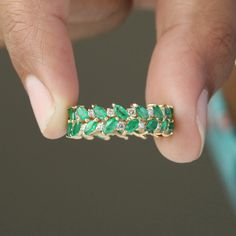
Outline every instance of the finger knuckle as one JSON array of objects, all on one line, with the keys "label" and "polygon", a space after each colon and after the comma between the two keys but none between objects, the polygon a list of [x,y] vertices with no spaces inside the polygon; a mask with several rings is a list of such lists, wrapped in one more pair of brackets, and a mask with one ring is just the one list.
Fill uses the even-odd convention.
[{"label": "finger knuckle", "polygon": [[[14,60],[17,65],[21,67],[25,66],[28,62],[24,61],[24,58],[30,58],[37,59],[40,63],[42,60],[41,53],[38,52],[45,47],[43,45],[45,41],[42,35],[42,29],[40,25],[40,16],[41,12],[38,0],[27,1],[19,0],[15,0],[13,5],[13,1],[9,1],[5,8],[3,19],[4,19],[3,29],[4,39],[6,42],[8,50],[11,56]],[[27,65],[27,67],[31,67],[33,65]],[[37,49],[38,50],[32,50],[32,48]],[[38,46],[36,48],[36,42]]]},{"label": "finger knuckle", "polygon": [[230,25],[229,24],[220,22],[221,23],[215,23],[214,26],[209,29],[208,28],[206,40],[207,39],[206,43],[208,55],[210,57],[211,61],[213,61],[217,63],[227,63],[232,60],[235,56],[236,52],[236,34],[234,28]]},{"label": "finger knuckle", "polygon": [[205,49],[206,55],[206,68],[209,76],[208,85],[207,85],[210,91],[216,91],[229,76],[233,65],[236,53],[236,34],[234,28],[230,25],[226,23],[218,22],[207,31],[205,44],[206,50]]},{"label": "finger knuckle", "polygon": [[[32,5],[21,0],[16,0],[18,1],[8,1],[5,8],[3,19],[3,31],[6,38],[7,36],[9,40],[13,35],[15,40],[19,34],[20,35],[24,35],[24,33],[29,31],[32,27],[33,26],[35,26],[35,22],[37,18],[35,14],[35,12],[31,12],[35,9],[32,9]],[[33,2],[36,3],[36,1]]]},{"label": "finger knuckle", "polygon": [[[76,17],[76,19],[75,17],[77,23],[84,22],[94,23],[95,22],[102,22],[110,20],[112,18],[122,14],[127,14],[131,8],[132,4],[132,0],[102,0],[98,1],[93,1],[93,4],[90,3],[90,1],[86,2],[82,1],[78,1],[76,4],[77,6],[76,10],[72,9],[72,11]],[[69,19],[70,23],[74,21],[74,19]]]}]

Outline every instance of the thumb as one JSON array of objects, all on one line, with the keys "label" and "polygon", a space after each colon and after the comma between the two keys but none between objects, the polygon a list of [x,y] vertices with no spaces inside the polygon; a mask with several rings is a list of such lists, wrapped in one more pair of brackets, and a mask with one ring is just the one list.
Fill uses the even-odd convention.
[{"label": "thumb", "polygon": [[78,94],[78,84],[76,75],[76,71],[71,43],[67,32],[66,23],[67,13],[69,9],[69,0],[58,0],[54,2],[49,1],[31,0],[20,0],[16,1],[6,0],[2,0],[0,7],[0,25],[2,29],[5,43],[15,68],[18,73],[29,96],[30,101],[40,129],[45,137],[50,138],[57,138],[64,135],[66,129],[67,107],[77,104]]},{"label": "thumb", "polygon": [[160,138],[155,140],[160,152],[169,159],[176,162],[189,162],[197,159],[200,155],[203,148],[205,137],[207,113],[207,104],[210,97],[217,88],[219,88],[228,77],[232,69],[236,52],[236,36],[235,1],[227,0],[223,2],[219,0],[214,1],[214,5],[203,0],[192,0],[185,4],[178,1],[164,1],[158,1],[157,23],[158,35],[158,43],[154,50],[148,75],[147,86],[146,90],[148,103],[156,103],[173,105],[175,112],[175,130],[173,136],[164,139]]}]

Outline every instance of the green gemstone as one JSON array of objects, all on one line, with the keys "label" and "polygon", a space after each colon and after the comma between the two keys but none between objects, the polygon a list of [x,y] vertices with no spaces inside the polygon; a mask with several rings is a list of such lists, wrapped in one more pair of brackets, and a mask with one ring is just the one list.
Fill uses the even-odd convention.
[{"label": "green gemstone", "polygon": [[168,119],[172,120],[173,118],[173,112],[174,112],[172,107],[165,107],[165,113],[168,118]]},{"label": "green gemstone", "polygon": [[132,119],[134,120],[130,120],[126,126],[125,130],[129,133],[131,133],[135,131],[137,128],[138,130],[139,124],[139,120],[137,119]]},{"label": "green gemstone", "polygon": [[106,118],[107,114],[106,110],[102,107],[96,105],[93,109],[95,116],[96,118],[97,116],[97,118],[102,120],[102,119]]},{"label": "green gemstone", "polygon": [[158,118],[158,120],[161,120],[159,121],[163,120],[163,113],[160,107],[158,106],[154,106],[153,108],[154,116]]},{"label": "green gemstone", "polygon": [[72,123],[68,123],[67,128],[67,135],[70,136],[71,136],[71,133],[73,124]]},{"label": "green gemstone", "polygon": [[168,132],[168,133],[172,133],[174,130],[174,123],[173,122],[169,123]]},{"label": "green gemstone", "polygon": [[105,134],[109,134],[111,133],[116,129],[118,122],[115,118],[111,118],[108,120],[107,121],[104,127],[103,128],[103,133]]},{"label": "green gemstone", "polygon": [[163,132],[167,130],[169,124],[168,120],[164,120],[161,125],[161,132]]},{"label": "green gemstone", "polygon": [[139,117],[143,119],[148,119],[149,115],[147,109],[142,106],[138,106],[136,109],[136,111]]},{"label": "green gemstone", "polygon": [[77,113],[80,118],[80,119],[84,121],[84,120],[89,119],[89,117],[88,112],[86,108],[82,106],[81,106],[77,108]]},{"label": "green gemstone", "polygon": [[158,123],[156,119],[152,119],[148,121],[146,127],[146,131],[150,132],[148,133],[153,133],[157,127]]},{"label": "green gemstone", "polygon": [[76,118],[76,116],[73,108],[69,108],[68,111],[70,121],[71,120],[75,120]]},{"label": "green gemstone", "polygon": [[88,122],[85,128],[84,133],[87,135],[89,135],[95,131],[97,126],[98,122],[97,122],[93,120],[92,120]]},{"label": "green gemstone", "polygon": [[120,119],[125,120],[127,119],[129,115],[128,114],[127,110],[123,107],[119,105],[115,105],[114,109],[115,113]]},{"label": "green gemstone", "polygon": [[81,123],[80,122],[76,122],[78,123],[75,123],[72,131],[72,136],[76,136],[79,132],[81,127]]},{"label": "green gemstone", "polygon": [[172,122],[170,123],[169,124],[169,129],[173,131],[174,129],[174,123]]}]

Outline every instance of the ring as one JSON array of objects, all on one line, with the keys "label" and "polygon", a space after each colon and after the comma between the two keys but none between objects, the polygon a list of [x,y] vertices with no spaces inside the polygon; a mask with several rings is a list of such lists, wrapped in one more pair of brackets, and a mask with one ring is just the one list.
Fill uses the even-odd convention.
[{"label": "ring", "polygon": [[106,109],[97,105],[93,105],[88,110],[85,106],[81,105],[70,107],[68,110],[67,138],[76,139],[84,138],[91,141],[95,136],[104,140],[109,140],[112,136],[116,136],[120,138],[127,139],[131,135],[144,139],[149,135],[156,137],[167,137],[172,135],[174,131],[174,110],[172,106],[168,105],[164,105],[150,104],[145,107],[137,104],[133,104],[127,109],[120,105],[116,104],[112,104],[112,108],[108,108]]}]

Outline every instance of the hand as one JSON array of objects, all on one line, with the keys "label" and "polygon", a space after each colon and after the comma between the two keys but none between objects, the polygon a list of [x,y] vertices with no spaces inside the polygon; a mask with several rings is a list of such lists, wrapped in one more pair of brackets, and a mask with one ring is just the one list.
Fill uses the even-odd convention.
[{"label": "hand", "polygon": [[[153,7],[157,12],[156,23],[158,32],[157,37],[158,43],[154,49],[147,81],[146,95],[148,103],[162,103],[174,105],[175,109],[176,130],[174,136],[164,139],[157,139],[156,143],[162,154],[173,161],[180,162],[187,162],[195,160],[200,156],[204,143],[208,100],[212,95],[224,82],[228,78],[233,66],[236,53],[236,1],[232,0],[149,0],[138,0],[133,3],[143,7]],[[128,14],[132,6],[132,0],[58,0],[54,1],[42,0],[0,0],[0,44],[6,46],[7,50],[28,94],[37,120],[40,128],[46,138],[59,138],[65,134],[65,125],[68,107],[77,104],[78,98],[78,83],[71,44],[71,38],[75,39],[94,35],[113,28],[119,24]]]}]

